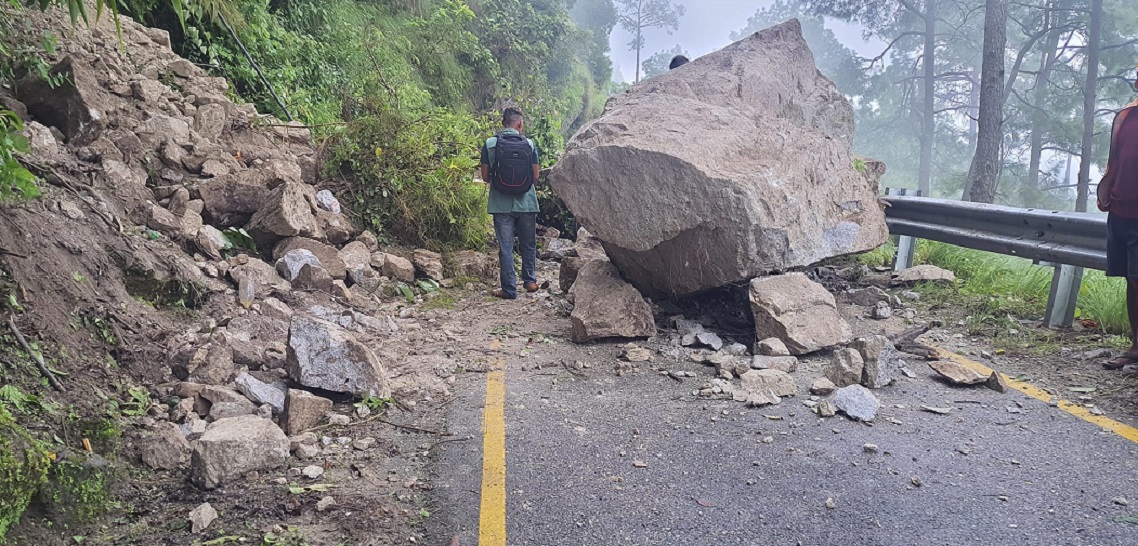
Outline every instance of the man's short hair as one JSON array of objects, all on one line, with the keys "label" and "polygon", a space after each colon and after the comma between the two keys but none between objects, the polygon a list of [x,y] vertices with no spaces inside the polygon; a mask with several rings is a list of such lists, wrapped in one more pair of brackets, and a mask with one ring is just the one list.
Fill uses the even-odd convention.
[{"label": "man's short hair", "polygon": [[688,63],[689,59],[683,55],[676,55],[671,61],[669,65],[669,69],[675,69]]},{"label": "man's short hair", "polygon": [[502,123],[504,127],[512,127],[523,121],[524,117],[520,109],[513,107],[508,107],[503,112]]}]

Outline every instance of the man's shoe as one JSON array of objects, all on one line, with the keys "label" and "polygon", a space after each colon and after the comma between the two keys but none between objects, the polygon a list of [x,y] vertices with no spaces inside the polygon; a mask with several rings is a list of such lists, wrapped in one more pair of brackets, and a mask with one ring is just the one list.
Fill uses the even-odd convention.
[{"label": "man's shoe", "polygon": [[529,282],[524,285],[525,290],[530,293],[538,291],[539,287],[538,283],[534,282]]},{"label": "man's shoe", "polygon": [[507,293],[501,289],[494,289],[489,293],[494,297],[502,299],[516,299],[516,296],[512,296]]}]

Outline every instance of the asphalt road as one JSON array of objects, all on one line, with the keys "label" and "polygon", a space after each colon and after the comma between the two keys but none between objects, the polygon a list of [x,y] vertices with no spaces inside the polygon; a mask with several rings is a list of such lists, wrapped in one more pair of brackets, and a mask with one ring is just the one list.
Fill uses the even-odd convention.
[{"label": "asphalt road", "polygon": [[[765,408],[749,408],[732,401],[699,399],[691,392],[711,377],[710,369],[694,364],[677,365],[700,375],[680,383],[646,370],[618,378],[609,364],[594,366],[579,378],[559,368],[524,371],[512,358],[505,377],[506,525],[509,546],[692,545],[1019,545],[1138,545],[1138,524],[1118,521],[1121,517],[1138,516],[1138,445],[1021,393],[949,387],[924,374],[876,392],[884,406],[872,426],[841,417],[819,419],[795,397]],[[448,443],[434,466],[434,495],[427,529],[431,544],[478,545],[479,505],[482,471],[482,410],[485,399],[485,374],[467,374],[453,387],[459,397],[450,405],[449,430],[459,436],[473,435],[478,441]],[[920,411],[920,404],[954,407],[948,416]],[[796,380],[808,385],[811,374],[800,371]],[[878,453],[865,452],[867,442],[878,445]]]}]

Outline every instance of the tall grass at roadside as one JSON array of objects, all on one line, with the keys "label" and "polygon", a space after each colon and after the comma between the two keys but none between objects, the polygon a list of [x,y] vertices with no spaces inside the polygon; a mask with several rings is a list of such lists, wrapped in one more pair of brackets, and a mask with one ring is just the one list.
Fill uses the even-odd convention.
[{"label": "tall grass at roadside", "polygon": [[[969,301],[959,303],[969,307],[973,312],[988,315],[1010,315],[1020,319],[1041,319],[1045,313],[1053,269],[1036,265],[1026,259],[969,249],[935,241],[919,240],[914,257],[914,265],[931,264],[954,272],[961,281],[956,293]],[[1086,270],[1077,308],[1077,318],[1094,321],[1104,333],[1127,334],[1129,330],[1125,302],[1125,282],[1120,279],[1108,278],[1100,271]],[[866,265],[887,265],[896,246],[890,242],[858,257]]]}]

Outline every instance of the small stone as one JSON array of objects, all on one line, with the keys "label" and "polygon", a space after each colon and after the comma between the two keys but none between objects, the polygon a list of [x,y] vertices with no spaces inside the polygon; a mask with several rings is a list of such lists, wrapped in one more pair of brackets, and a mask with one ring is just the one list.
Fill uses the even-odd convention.
[{"label": "small stone", "polygon": [[710,348],[715,351],[722,349],[724,344],[721,338],[716,334],[712,332],[708,332],[704,331],[696,334],[696,340],[701,344]]},{"label": "small stone", "polygon": [[726,346],[721,350],[722,353],[738,357],[747,356],[749,351],[746,345],[739,343],[733,343]]},{"label": "small stone", "polygon": [[755,356],[751,358],[750,367],[756,369],[771,369],[791,373],[797,370],[799,363],[797,357],[791,356]]},{"label": "small stone", "polygon": [[314,480],[320,478],[324,473],[324,468],[318,465],[309,465],[302,469],[301,473],[305,477],[309,479]]},{"label": "small stone", "polygon": [[755,354],[765,356],[790,356],[790,352],[783,341],[778,338],[771,337],[762,340],[756,343]]},{"label": "small stone", "polygon": [[837,387],[843,387],[860,383],[864,368],[864,359],[856,349],[850,348],[843,348],[834,352],[830,363],[825,370],[825,376],[833,382]]},{"label": "small stone", "polygon": [[837,390],[837,386],[830,380],[826,378],[819,378],[810,385],[810,393],[819,396],[828,396]]},{"label": "small stone", "polygon": [[827,498],[825,502],[825,507],[828,509],[835,509],[836,507],[836,503],[834,499],[832,498]]},{"label": "small stone", "polygon": [[315,197],[319,208],[335,214],[341,214],[341,205],[337,198],[333,195],[331,191],[326,189],[316,192]]},{"label": "small stone", "polygon": [[963,365],[956,362],[944,360],[929,362],[930,367],[941,376],[948,380],[951,384],[961,386],[973,385],[984,383],[989,380],[989,377],[979,373]]},{"label": "small stone", "polygon": [[630,362],[646,362],[654,360],[654,356],[651,350],[639,346],[634,344],[627,344],[624,348],[620,357],[623,360]]},{"label": "small stone", "polygon": [[911,482],[913,486],[917,487],[921,487],[923,484],[923,479],[918,476],[912,476],[911,478]]},{"label": "small stone", "polygon": [[208,528],[210,524],[218,518],[218,512],[207,502],[200,505],[190,512],[189,517],[192,526],[191,529],[192,533],[197,534]]},{"label": "small stone", "polygon": [[300,459],[312,459],[320,455],[320,446],[313,444],[303,444],[298,446],[293,450],[293,454]]},{"label": "small stone", "polygon": [[1008,386],[1002,375],[994,371],[985,383],[987,387],[998,392],[1003,393],[1007,392]]},{"label": "small stone", "polygon": [[874,454],[878,453],[879,449],[878,445],[871,443],[867,443],[863,445],[863,452],[867,453]]},{"label": "small stone", "polygon": [[885,320],[892,317],[892,309],[890,308],[888,303],[882,303],[875,306],[871,312],[871,318],[877,320]]},{"label": "small stone", "polygon": [[1122,506],[1128,506],[1128,500],[1125,498],[1120,496],[1112,499],[1112,502],[1117,505]]},{"label": "small stone", "polygon": [[826,400],[818,401],[818,405],[814,409],[818,416],[825,418],[834,417],[836,414],[836,409],[830,401]]},{"label": "small stone", "polygon": [[361,451],[365,451],[369,449],[373,446],[375,442],[375,438],[368,437],[368,438],[359,439],[352,442],[352,447],[357,450]]},{"label": "small stone", "polygon": [[645,462],[641,460],[636,460],[632,462],[632,464],[635,468],[647,468],[648,464]]},{"label": "small stone", "polygon": [[351,423],[350,417],[345,415],[332,413],[328,415],[328,421],[330,425],[337,426],[345,426]]},{"label": "small stone", "polygon": [[858,384],[854,384],[839,389],[832,401],[833,405],[852,419],[863,421],[872,421],[876,417],[876,413],[880,407],[880,403],[868,389]]},{"label": "small stone", "polygon": [[336,504],[332,496],[325,496],[319,500],[316,505],[316,510],[319,512],[325,512]]}]

